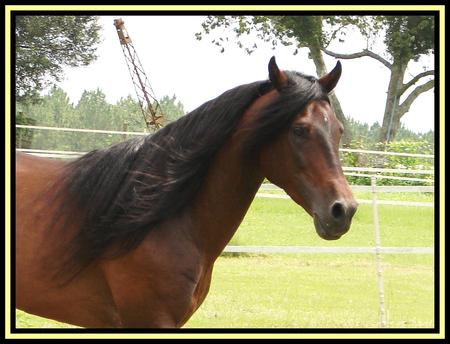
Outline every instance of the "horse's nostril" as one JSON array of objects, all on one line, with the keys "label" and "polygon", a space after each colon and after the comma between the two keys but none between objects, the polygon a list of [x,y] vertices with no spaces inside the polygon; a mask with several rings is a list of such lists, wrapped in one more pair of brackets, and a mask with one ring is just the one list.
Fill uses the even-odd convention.
[{"label": "horse's nostril", "polygon": [[345,217],[345,209],[344,205],[340,202],[335,202],[332,207],[331,209],[331,213],[334,218],[337,219],[341,219],[344,215]]},{"label": "horse's nostril", "polygon": [[351,202],[349,207],[348,208],[349,215],[351,218],[355,214],[358,207],[358,204],[354,201],[355,202]]}]

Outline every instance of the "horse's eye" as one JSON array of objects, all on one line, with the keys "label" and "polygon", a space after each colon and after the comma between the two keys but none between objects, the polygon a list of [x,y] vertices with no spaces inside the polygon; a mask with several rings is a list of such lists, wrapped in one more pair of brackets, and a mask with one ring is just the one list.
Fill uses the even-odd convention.
[{"label": "horse's eye", "polygon": [[293,127],[293,132],[296,136],[303,137],[307,136],[309,132],[309,127],[305,125],[301,125]]}]

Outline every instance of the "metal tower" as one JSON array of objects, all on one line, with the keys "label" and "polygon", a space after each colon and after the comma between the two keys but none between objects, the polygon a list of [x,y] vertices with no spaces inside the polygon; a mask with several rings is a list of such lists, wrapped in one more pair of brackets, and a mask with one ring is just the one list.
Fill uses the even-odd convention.
[{"label": "metal tower", "polygon": [[149,131],[154,131],[151,129],[157,129],[161,127],[163,122],[163,114],[161,110],[160,105],[155,96],[152,88],[146,75],[132,42],[124,25],[124,21],[120,18],[113,21],[116,28],[122,49],[135,89],[144,119],[144,120]]}]

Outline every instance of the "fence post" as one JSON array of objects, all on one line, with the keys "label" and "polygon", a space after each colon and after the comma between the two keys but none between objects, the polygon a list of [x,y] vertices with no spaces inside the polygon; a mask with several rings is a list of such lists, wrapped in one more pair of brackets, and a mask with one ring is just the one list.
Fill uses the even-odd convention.
[{"label": "fence post", "polygon": [[376,261],[376,267],[378,287],[379,298],[380,316],[380,321],[381,327],[387,327],[386,315],[384,299],[384,286],[382,266],[381,257],[381,243],[379,229],[378,212],[376,192],[376,176],[371,177],[372,195],[372,200],[374,223],[374,229]]}]

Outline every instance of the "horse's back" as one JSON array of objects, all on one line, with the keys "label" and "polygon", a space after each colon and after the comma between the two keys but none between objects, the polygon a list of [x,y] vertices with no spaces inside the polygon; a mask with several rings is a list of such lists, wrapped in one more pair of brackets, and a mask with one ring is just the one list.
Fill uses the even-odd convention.
[{"label": "horse's back", "polygon": [[65,163],[61,161],[43,158],[21,153],[16,153],[16,220],[26,219],[30,215],[36,212],[38,208],[37,205],[46,205],[49,196],[44,193],[52,193],[51,183],[56,181]]},{"label": "horse's back", "polygon": [[32,298],[32,293],[27,295],[23,290],[30,290],[29,285],[38,290],[37,285],[33,282],[40,273],[39,269],[42,255],[45,251],[45,244],[45,224],[52,215],[49,206],[49,196],[48,194],[51,190],[49,183],[57,177],[57,170],[62,166],[62,162],[33,156],[28,154],[16,153],[16,211],[15,222],[16,226],[15,231],[16,255],[16,275],[17,300],[20,306],[24,299]]},{"label": "horse's back", "polygon": [[64,162],[50,159],[43,158],[21,153],[16,153],[16,160],[16,235],[20,237],[22,231],[26,230],[27,232],[37,230],[37,226],[42,221],[36,221],[48,216],[49,204],[49,199],[53,191],[51,186],[57,179]]},{"label": "horse's back", "polygon": [[16,211],[15,222],[16,226],[15,230],[16,248],[16,269],[21,270],[32,271],[31,267],[36,266],[39,258],[39,252],[42,252],[42,244],[45,240],[46,235],[45,229],[54,212],[54,208],[51,204],[53,193],[52,183],[58,178],[60,168],[63,166],[64,162],[32,156],[27,154],[16,153]]}]

